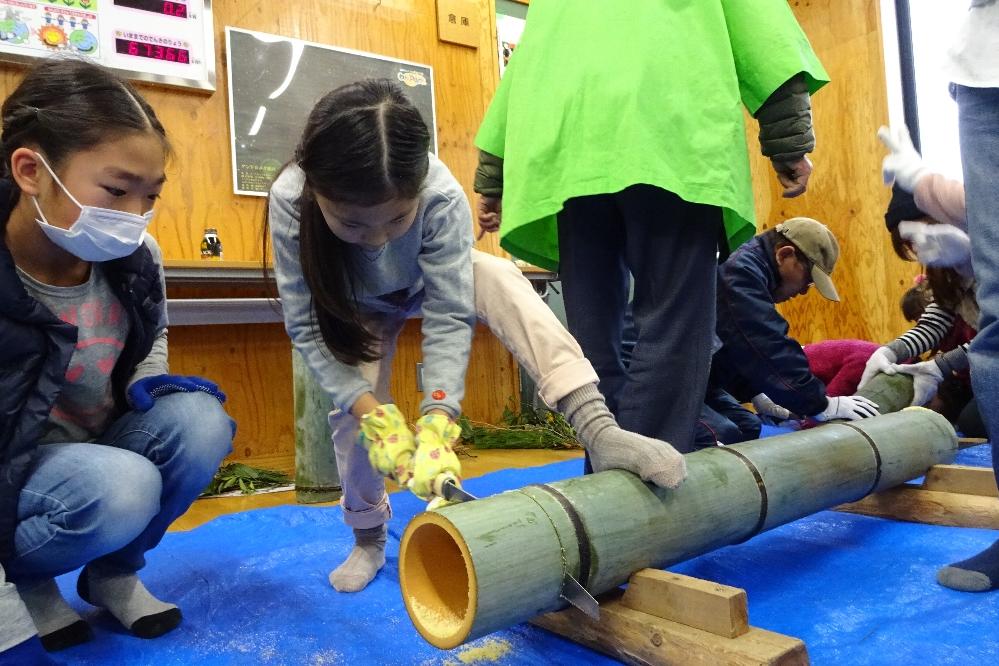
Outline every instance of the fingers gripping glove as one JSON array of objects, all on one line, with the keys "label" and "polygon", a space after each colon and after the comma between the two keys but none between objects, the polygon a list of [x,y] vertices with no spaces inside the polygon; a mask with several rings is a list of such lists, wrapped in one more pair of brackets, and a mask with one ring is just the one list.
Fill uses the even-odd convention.
[{"label": "fingers gripping glove", "polygon": [[136,381],[129,386],[126,396],[128,402],[135,411],[145,412],[152,408],[156,398],[170,393],[183,392],[204,392],[214,397],[221,403],[225,403],[226,396],[215,383],[200,377],[163,374],[143,378]]},{"label": "fingers gripping glove", "polygon": [[896,374],[892,364],[897,362],[896,354],[887,346],[883,346],[875,350],[867,362],[857,389],[862,389],[870,380],[880,373],[890,374]]},{"label": "fingers gripping glove", "polygon": [[415,441],[403,415],[395,404],[383,404],[361,417],[358,443],[368,451],[370,465],[383,475],[391,477],[401,485],[405,486],[411,479],[412,460],[416,447]]},{"label": "fingers gripping glove", "polygon": [[860,396],[840,396],[836,397],[828,397],[828,404],[826,410],[812,417],[819,421],[824,421],[841,419],[848,420],[855,420],[879,415],[878,405],[867,398]]},{"label": "fingers gripping glove", "polygon": [[935,360],[908,365],[901,365],[895,366],[899,373],[911,375],[913,379],[914,396],[910,406],[922,406],[929,402],[936,394],[940,383],[944,380],[943,371]]},{"label": "fingers gripping glove", "polygon": [[443,414],[428,414],[420,418],[416,424],[416,435],[417,449],[414,459],[413,476],[408,485],[415,495],[423,499],[429,499],[434,493],[434,482],[441,474],[449,474],[458,479],[461,473],[461,467],[453,448],[461,434],[461,428]]}]

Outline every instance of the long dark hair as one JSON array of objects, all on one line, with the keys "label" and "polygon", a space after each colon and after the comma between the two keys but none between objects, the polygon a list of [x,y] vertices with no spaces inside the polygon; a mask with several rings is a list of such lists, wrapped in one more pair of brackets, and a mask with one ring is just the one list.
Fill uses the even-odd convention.
[{"label": "long dark hair", "polygon": [[68,58],[53,58],[41,61],[29,70],[18,86],[5,100],[0,111],[2,121],[0,178],[7,180],[10,193],[8,200],[0,203],[5,208],[0,218],[0,229],[5,227],[9,212],[17,203],[20,192],[11,176],[11,157],[16,149],[29,145],[37,146],[55,171],[68,156],[133,132],[152,131],[160,137],[168,153],[169,149],[165,131],[152,108],[132,86],[107,69],[87,60]]},{"label": "long dark hair", "polygon": [[398,86],[385,78],[348,84],[330,92],[317,103],[310,114],[293,160],[305,173],[305,183],[299,202],[300,230],[300,261],[304,279],[311,291],[316,321],[325,344],[336,359],[351,365],[378,360],[378,338],[364,327],[356,302],[354,284],[361,276],[351,262],[347,244],[331,232],[315,199],[317,194],[334,202],[371,207],[398,198],[417,198],[429,170],[430,133],[419,112]]}]

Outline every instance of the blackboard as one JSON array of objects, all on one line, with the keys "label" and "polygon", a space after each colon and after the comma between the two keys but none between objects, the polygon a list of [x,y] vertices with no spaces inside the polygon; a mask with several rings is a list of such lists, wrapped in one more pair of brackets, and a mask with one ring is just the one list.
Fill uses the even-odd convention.
[{"label": "blackboard", "polygon": [[432,149],[436,152],[436,125],[432,70],[430,66],[390,58],[380,55],[338,48],[279,36],[227,27],[226,31],[233,183],[235,194],[265,196],[276,173],[292,156],[308,115],[315,103],[328,92],[342,85],[367,78],[386,78],[398,82],[424,118],[432,137]]}]

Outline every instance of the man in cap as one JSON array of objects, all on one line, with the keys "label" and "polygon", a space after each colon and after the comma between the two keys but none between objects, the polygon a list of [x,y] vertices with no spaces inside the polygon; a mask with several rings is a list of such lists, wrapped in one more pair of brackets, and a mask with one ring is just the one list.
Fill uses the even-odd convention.
[{"label": "man in cap", "polygon": [[843,419],[853,420],[878,415],[877,404],[859,396],[827,397],[825,385],[810,371],[807,358],[800,344],[789,336],[788,323],[776,309],[775,305],[806,293],[813,284],[818,292],[829,301],[840,301],[831,276],[839,254],[838,241],[826,226],[810,218],[796,217],[756,236],[738,249],[718,269],[716,333],[721,346],[714,354],[707,402],[698,428],[697,443],[704,446],[719,441],[727,444],[754,438],[759,432],[758,422],[755,428],[747,426],[747,411],[731,399],[726,410],[712,409],[722,401],[719,390],[733,394],[739,401],[753,399],[758,411],[779,418],[787,418],[791,413],[820,420]]}]

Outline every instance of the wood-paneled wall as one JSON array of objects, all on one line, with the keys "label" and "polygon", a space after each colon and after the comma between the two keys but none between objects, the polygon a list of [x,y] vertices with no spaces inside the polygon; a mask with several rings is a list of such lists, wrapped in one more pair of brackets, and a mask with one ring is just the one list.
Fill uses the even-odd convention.
[{"label": "wood-paneled wall", "polygon": [[[196,259],[203,228],[218,227],[227,259],[259,261],[264,199],[232,194],[223,29],[227,25],[296,37],[431,64],[434,70],[440,155],[470,195],[476,155],[472,140],[498,81],[492,0],[481,0],[478,50],[437,41],[435,0],[290,0],[280,3],[214,0],[219,90],[211,95],[140,85],[171,134],[175,155],[168,169],[168,181],[153,230],[169,259]],[[813,99],[818,145],[813,157],[816,169],[806,196],[785,201],[767,161],[759,156],[753,158],[754,185],[761,230],[794,215],[810,215],[830,225],[844,249],[834,277],[844,301],[840,305],[829,303],[814,293],[781,307],[801,342],[850,337],[886,341],[905,327],[896,303],[917,269],[894,258],[881,219],[890,191],[881,184],[880,161],[884,152],[875,137],[876,128],[888,119],[878,0],[791,0],[791,6],[834,80]],[[176,372],[206,375],[218,381],[230,396],[229,409],[240,425],[233,458],[288,469],[293,453],[292,397],[289,343],[280,325],[179,327],[171,331],[171,364]],[[516,364],[491,334],[479,327],[468,377],[466,412],[476,420],[496,420],[509,396],[517,394]],[[399,342],[392,389],[408,413],[416,413],[415,366],[420,357],[418,324],[408,324]],[[21,68],[0,68],[0,88],[10,91],[19,80]],[[480,249],[499,253],[494,235],[478,243]],[[748,124],[751,146],[757,145],[755,121]],[[190,295],[173,288],[172,296]]]},{"label": "wood-paneled wall", "polygon": [[791,334],[803,343],[828,339],[855,338],[885,342],[907,329],[898,303],[919,267],[899,260],[892,251],[883,216],[891,191],[882,184],[881,161],[886,151],[874,135],[879,126],[888,123],[887,93],[878,0],[791,0],[790,5],[832,79],[812,100],[817,143],[812,159],[815,168],[806,195],[784,200],[768,160],[758,155],[757,124],[752,120],[747,126],[751,148],[758,219],[761,231],[797,214],[812,217],[828,225],[840,242],[842,253],[832,277],[843,300],[838,304],[827,301],[814,291],[779,307],[791,325]]},{"label": "wood-paneled wall", "polygon": [[[211,95],[139,84],[140,90],[157,111],[171,139],[175,153],[167,169],[168,178],[151,231],[157,237],[167,259],[195,260],[204,228],[216,227],[223,242],[226,260],[260,261],[265,199],[232,194],[224,26],[230,26],[272,33],[429,64],[434,70],[439,155],[470,195],[478,153],[471,142],[498,80],[492,0],[473,0],[479,4],[479,47],[474,49],[437,40],[436,0],[291,0],[274,4],[243,0],[214,0],[218,90]],[[174,327],[169,334],[172,371],[206,376],[218,382],[229,396],[228,409],[240,426],[232,458],[284,469],[293,467],[294,440],[290,344],[281,325]],[[520,394],[515,362],[490,332],[480,327],[475,336],[464,408],[472,419],[496,421],[508,397]],[[408,414],[416,415],[415,364],[421,357],[419,326],[409,324],[399,340],[393,385],[394,394]],[[23,67],[0,66],[0,92],[13,90],[21,78]],[[171,297],[232,296],[242,292],[170,288]],[[476,243],[481,250],[500,253],[495,235]]]}]

